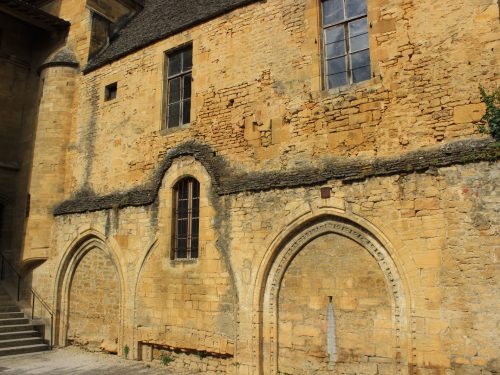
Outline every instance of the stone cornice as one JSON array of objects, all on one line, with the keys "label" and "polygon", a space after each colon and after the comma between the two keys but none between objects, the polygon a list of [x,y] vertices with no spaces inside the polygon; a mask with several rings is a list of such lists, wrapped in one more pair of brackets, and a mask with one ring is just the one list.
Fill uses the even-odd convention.
[{"label": "stone cornice", "polygon": [[216,155],[209,146],[193,142],[188,142],[169,151],[165,158],[148,184],[128,191],[116,192],[102,196],[98,196],[89,192],[81,192],[72,199],[63,202],[54,209],[54,216],[133,206],[144,206],[152,204],[157,197],[163,175],[175,159],[181,156],[190,155],[203,164],[211,176],[214,192],[221,196],[247,192],[264,191],[324,184],[330,180],[340,180],[345,183],[350,183],[380,176],[417,173],[448,166],[486,161],[492,162],[500,159],[500,148],[490,139],[469,139],[426,148],[391,157],[359,158],[336,158],[326,161],[323,166],[279,171],[240,173],[230,170],[222,157]]}]

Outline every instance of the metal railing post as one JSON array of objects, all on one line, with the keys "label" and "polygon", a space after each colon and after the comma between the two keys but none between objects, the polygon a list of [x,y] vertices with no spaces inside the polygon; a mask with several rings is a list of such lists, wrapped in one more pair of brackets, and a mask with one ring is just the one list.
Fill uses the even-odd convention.
[{"label": "metal railing post", "polygon": [[35,299],[34,293],[32,291],[32,315],[31,319],[34,319]]},{"label": "metal railing post", "polygon": [[20,299],[20,289],[21,281],[21,277],[22,276],[18,275],[17,291],[17,300],[19,303]]},{"label": "metal railing post", "polygon": [[[32,288],[28,286],[29,290],[32,294],[32,313],[31,315],[34,320],[35,308],[35,300],[37,299],[40,304],[40,319],[42,319],[42,309],[44,309],[49,313],[50,317],[50,349],[54,348],[53,347],[53,323],[54,315],[52,310],[49,306],[36,291]],[[3,280],[4,272],[4,263],[6,262],[11,269],[17,277],[17,301],[20,302],[21,292],[21,273],[17,271],[15,267],[7,260],[5,258],[4,254],[0,252],[0,280]]]},{"label": "metal railing post", "polygon": [[53,315],[54,314],[50,313],[51,320],[50,327],[50,350],[52,350],[53,346]]}]

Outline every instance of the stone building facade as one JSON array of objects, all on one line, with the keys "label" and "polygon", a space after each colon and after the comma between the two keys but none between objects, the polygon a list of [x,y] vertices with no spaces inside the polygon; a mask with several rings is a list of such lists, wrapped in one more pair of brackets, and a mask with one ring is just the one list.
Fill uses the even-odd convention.
[{"label": "stone building facade", "polygon": [[[76,344],[123,354],[128,348],[132,359],[168,358],[170,368],[195,369],[208,374],[447,374],[495,374],[500,372],[500,244],[499,240],[498,147],[491,138],[478,133],[477,124],[484,113],[477,86],[495,89],[499,84],[500,28],[497,0],[422,1],[394,0],[353,0],[345,3],[345,22],[330,22],[340,1],[328,0],[207,1],[111,0],[8,1],[25,4],[70,23],[62,42],[40,50],[40,92],[34,105],[37,110],[31,176],[26,188],[31,197],[19,262],[31,284],[55,311],[54,339],[57,345]],[[369,59],[360,82],[340,82],[334,77],[335,43],[348,46],[349,81],[356,81],[355,64],[362,51]],[[341,29],[350,34],[330,42],[331,35]],[[353,48],[362,36],[367,44],[357,52]],[[349,17],[349,4],[357,4],[355,16]],[[354,34],[357,21],[365,31]]]}]

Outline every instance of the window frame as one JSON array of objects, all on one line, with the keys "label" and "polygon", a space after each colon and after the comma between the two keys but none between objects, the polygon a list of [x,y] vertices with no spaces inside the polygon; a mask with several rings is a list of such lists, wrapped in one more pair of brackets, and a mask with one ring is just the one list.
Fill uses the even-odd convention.
[{"label": "window frame", "polygon": [[[199,242],[200,204],[201,186],[198,180],[191,176],[185,176],[176,182],[172,189],[172,235],[171,241],[172,245],[171,252],[171,260],[178,261],[192,261],[199,258]],[[179,241],[180,237],[179,222],[186,220],[185,234],[186,246],[185,252],[186,256],[179,256]],[[187,199],[179,199],[179,193],[181,184],[187,184],[188,191],[187,194]],[[186,216],[181,217],[179,208],[181,200],[187,200],[187,209]],[[197,220],[197,230],[194,234],[193,223]],[[196,244],[196,251],[193,255],[193,245]],[[196,210],[194,209],[194,203],[198,204]],[[193,215],[197,210],[198,216]],[[194,196],[196,189],[198,194]],[[197,185],[197,189],[193,188]]]},{"label": "window frame", "polygon": [[115,100],[117,97],[118,91],[117,93],[118,88],[118,84],[117,82],[113,82],[113,83],[108,84],[105,86],[104,97],[104,101],[106,102]]},{"label": "window frame", "polygon": [[[363,14],[347,17],[347,0],[342,0],[343,6],[344,18],[340,21],[324,24],[324,4],[329,0],[320,0],[319,13],[321,36],[322,41],[321,46],[322,74],[323,86],[325,90],[330,90],[337,89],[368,81],[372,78],[373,71],[370,50],[370,25],[368,11],[368,1],[364,0],[366,10]],[[326,34],[327,30],[339,26],[343,27],[344,38],[339,40],[344,42],[344,48],[345,55],[331,58],[327,58],[327,51]],[[367,27],[366,31],[368,43],[366,48],[353,51],[351,49],[349,24],[360,20],[366,18]],[[329,76],[328,65],[328,61],[340,57],[345,57],[347,83],[330,87],[329,82]],[[369,67],[369,78],[354,82],[353,76],[352,59],[352,54],[358,53],[364,51],[368,51],[369,59],[368,64],[359,68]],[[365,34],[363,33],[354,36],[356,37]]]},{"label": "window frame", "polygon": [[[192,89],[193,55],[193,46],[192,42],[190,42],[167,51],[164,54],[165,61],[164,66],[164,109],[162,119],[162,129],[172,130],[185,127],[189,125],[191,121]],[[171,81],[180,78],[179,103],[179,120],[176,126],[169,126],[170,104],[171,104],[170,95],[170,87]],[[189,122],[184,122],[183,120],[185,100],[188,98],[184,96],[184,77],[188,76],[189,74],[191,81],[189,97]],[[171,57],[172,56],[181,52],[181,71],[175,74],[169,75],[169,68]],[[183,53],[187,50],[191,50],[191,66],[189,70],[183,70]]]}]

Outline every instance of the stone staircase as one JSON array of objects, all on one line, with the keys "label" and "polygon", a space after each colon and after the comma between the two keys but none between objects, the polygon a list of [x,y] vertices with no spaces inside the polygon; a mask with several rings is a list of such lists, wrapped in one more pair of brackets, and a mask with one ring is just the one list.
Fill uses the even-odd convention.
[{"label": "stone staircase", "polygon": [[31,324],[29,320],[21,311],[2,286],[0,284],[0,356],[37,352],[48,350],[49,346],[44,341],[41,334],[44,327],[42,324]]}]

